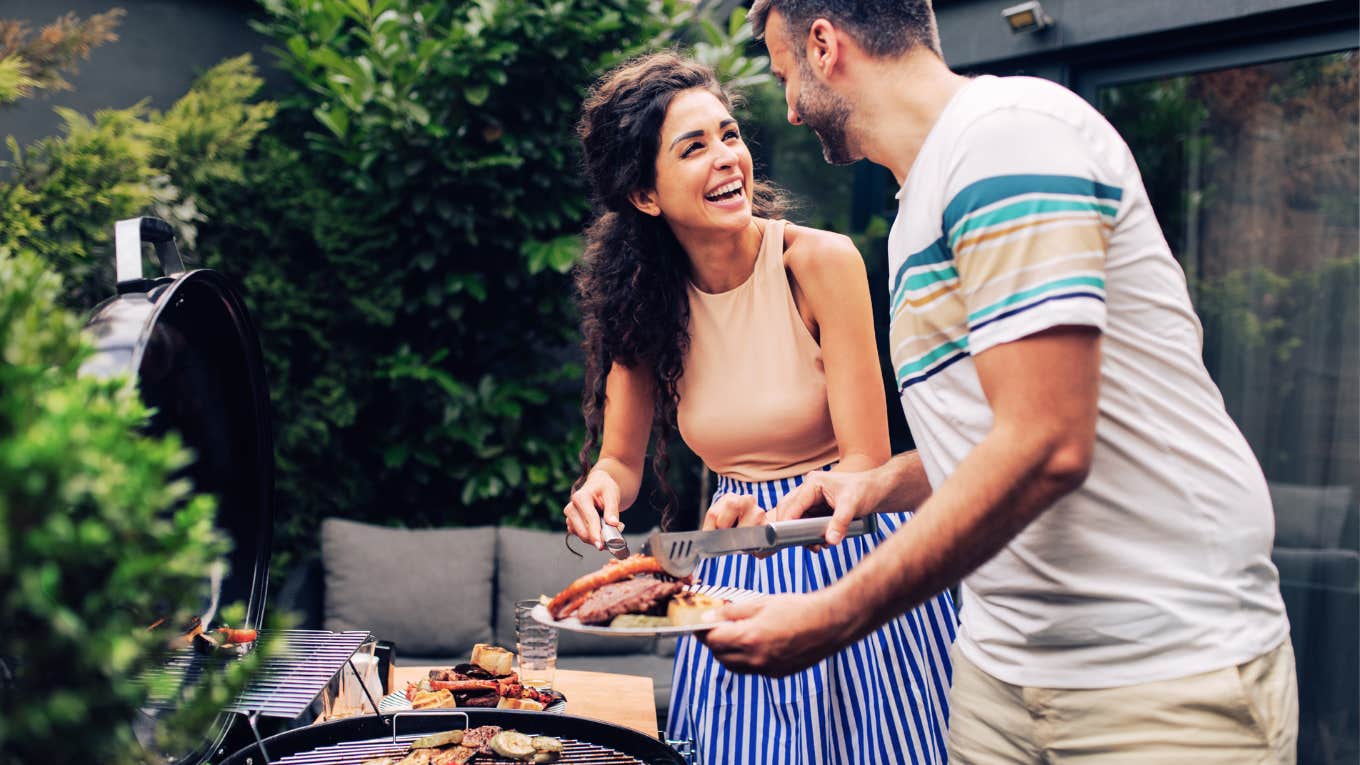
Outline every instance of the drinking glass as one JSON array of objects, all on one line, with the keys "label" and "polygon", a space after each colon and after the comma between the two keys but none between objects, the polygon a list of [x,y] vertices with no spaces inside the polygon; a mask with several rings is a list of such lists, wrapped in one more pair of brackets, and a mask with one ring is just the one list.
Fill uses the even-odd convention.
[{"label": "drinking glass", "polygon": [[531,599],[516,601],[515,606],[516,635],[520,683],[544,691],[551,689],[554,677],[557,657],[557,629],[534,620],[530,614],[540,601]]},{"label": "drinking glass", "polygon": [[369,696],[375,704],[382,699],[381,687],[375,654],[376,640],[363,643],[351,658],[353,669],[348,665],[343,666],[324,691],[322,696],[324,715],[327,719],[340,719],[357,715],[374,714],[378,711],[369,704]]}]

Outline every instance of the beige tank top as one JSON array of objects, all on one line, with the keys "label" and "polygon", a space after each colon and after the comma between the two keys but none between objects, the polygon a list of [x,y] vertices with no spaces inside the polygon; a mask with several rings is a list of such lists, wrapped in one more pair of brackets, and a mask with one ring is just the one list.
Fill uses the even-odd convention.
[{"label": "beige tank top", "polygon": [[708,294],[689,284],[690,344],[678,390],[677,426],[687,445],[716,473],[747,481],[762,481],[802,474],[840,458],[830,416],[821,351],[798,313],[783,262],[785,220],[767,222],[752,275],[737,288],[718,294]]}]

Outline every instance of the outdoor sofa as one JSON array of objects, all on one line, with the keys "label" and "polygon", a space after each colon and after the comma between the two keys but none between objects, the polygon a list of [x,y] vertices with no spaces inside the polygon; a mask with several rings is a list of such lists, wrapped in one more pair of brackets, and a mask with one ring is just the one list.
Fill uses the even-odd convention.
[{"label": "outdoor sofa", "polygon": [[[301,628],[337,630],[368,629],[379,639],[395,643],[395,662],[400,666],[457,664],[468,660],[474,643],[488,642],[515,650],[513,601],[555,594],[576,577],[604,566],[608,555],[573,539],[573,547],[584,556],[578,559],[564,545],[564,533],[506,527],[480,527],[407,530],[328,518],[321,525],[319,555],[295,566],[270,606],[298,613]],[[559,633],[558,668],[646,676],[653,680],[659,725],[664,727],[670,696],[675,639],[601,637],[563,631]],[[632,550],[640,549],[645,536],[626,535]]]}]

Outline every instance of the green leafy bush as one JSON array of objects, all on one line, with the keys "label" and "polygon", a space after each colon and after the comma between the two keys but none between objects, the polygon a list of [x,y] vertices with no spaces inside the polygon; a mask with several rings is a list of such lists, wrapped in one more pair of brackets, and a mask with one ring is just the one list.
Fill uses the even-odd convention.
[{"label": "green leafy bush", "polygon": [[264,345],[276,415],[281,517],[276,538],[285,550],[309,547],[321,517],[344,516],[411,524],[542,523],[554,515],[574,477],[580,427],[576,332],[569,278],[588,208],[573,129],[583,91],[604,68],[670,31],[675,8],[655,0],[495,0],[439,4],[402,0],[267,0],[260,30],[276,41],[279,63],[298,84],[245,169],[245,183],[204,190],[198,199],[212,221],[201,227],[200,251],[214,264],[242,278]]},{"label": "green leafy bush", "polygon": [[[190,198],[169,182],[172,172],[189,188],[239,175],[239,161],[274,107],[246,104],[260,84],[246,58],[217,66],[164,116],[141,107],[100,112],[92,120],[63,109],[64,136],[41,140],[22,153],[10,139],[15,161],[10,177],[0,185],[0,763],[144,761],[143,742],[135,741],[132,722],[148,693],[142,675],[162,662],[168,630],[146,630],[157,618],[179,625],[205,601],[208,570],[222,558],[228,542],[214,529],[214,504],[208,496],[193,496],[181,472],[191,457],[176,438],[152,439],[139,434],[149,415],[129,381],[81,379],[76,372],[91,350],[80,335],[80,319],[58,303],[86,308],[112,292],[108,243],[114,220],[162,208],[178,221],[182,239],[201,218]],[[32,94],[34,89],[68,87],[59,74],[96,45],[112,39],[120,10],[82,20],[67,15],[29,41],[24,23],[0,20],[0,104]],[[267,645],[250,657],[182,692],[180,710],[156,732],[158,745],[182,749],[201,744],[209,722],[252,676]]]},{"label": "green leafy bush", "polygon": [[171,479],[189,458],[177,439],[154,440],[137,435],[148,414],[127,380],[100,381],[76,376],[78,367],[90,351],[80,336],[80,319],[57,306],[61,281],[35,253],[0,248],[0,762],[131,762],[139,759],[130,723],[146,689],[132,680],[157,663],[166,634],[145,629],[158,615],[180,624],[205,594],[205,570],[225,552],[225,542],[213,528],[214,502],[207,496],[192,497],[186,481]]},{"label": "green leafy bush", "polygon": [[31,249],[57,267],[68,284],[63,303],[85,311],[110,294],[113,282],[110,242],[113,221],[149,212],[174,223],[181,243],[191,250],[196,240],[196,225],[204,220],[194,193],[206,187],[241,180],[241,163],[253,141],[275,112],[274,103],[249,103],[261,84],[248,55],[223,61],[200,77],[190,91],[163,114],[139,104],[128,108],[97,111],[92,120],[70,109],[57,109],[63,121],[62,135],[41,139],[22,152],[12,138],[8,141],[13,158],[13,181],[0,183],[0,244]]}]

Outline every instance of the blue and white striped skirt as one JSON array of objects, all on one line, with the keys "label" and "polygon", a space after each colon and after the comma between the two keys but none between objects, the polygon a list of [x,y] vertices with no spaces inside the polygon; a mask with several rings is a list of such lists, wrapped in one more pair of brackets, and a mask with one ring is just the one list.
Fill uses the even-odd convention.
[{"label": "blue and white striped skirt", "polygon": [[[800,673],[777,679],[731,673],[721,666],[703,644],[688,635],[678,642],[667,728],[668,738],[694,741],[700,765],[760,764],[799,765],[885,763],[920,765],[946,762],[947,693],[952,677],[948,650],[955,636],[956,617],[951,598],[946,592],[887,624],[859,642]],[[796,546],[762,560],[744,554],[704,560],[695,575],[706,584],[734,586],[769,593],[794,593],[816,590],[832,584],[910,518],[909,513],[880,514],[878,533],[849,539],[818,554]],[[714,501],[728,492],[756,496],[761,507],[769,509],[802,481],[802,476],[765,482],[746,482],[719,476]]]}]

